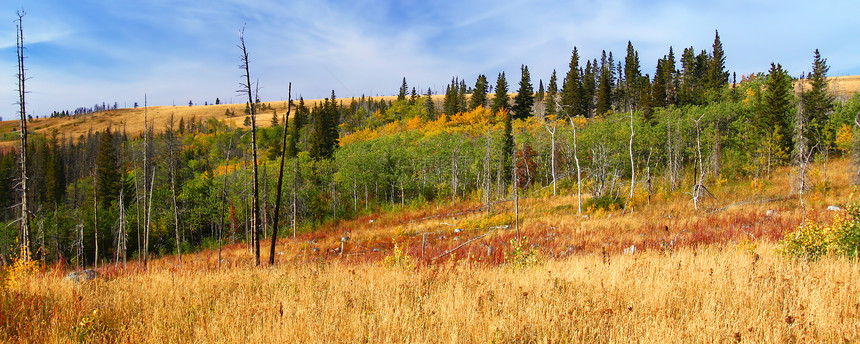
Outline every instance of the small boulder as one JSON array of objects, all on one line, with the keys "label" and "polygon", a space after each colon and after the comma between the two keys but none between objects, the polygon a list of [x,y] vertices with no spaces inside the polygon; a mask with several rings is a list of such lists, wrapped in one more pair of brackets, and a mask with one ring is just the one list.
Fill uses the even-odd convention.
[{"label": "small boulder", "polygon": [[840,207],[835,205],[831,205],[827,207],[827,211],[841,211],[844,210]]},{"label": "small boulder", "polygon": [[775,210],[771,209],[766,211],[766,216],[773,216],[777,215],[777,212]]},{"label": "small boulder", "polygon": [[92,269],[87,269],[82,271],[74,271],[69,273],[65,278],[70,281],[77,283],[84,282],[96,279],[99,275],[97,271]]},{"label": "small boulder", "polygon": [[455,228],[454,231],[454,233],[461,233],[462,231],[463,230],[459,228]]}]

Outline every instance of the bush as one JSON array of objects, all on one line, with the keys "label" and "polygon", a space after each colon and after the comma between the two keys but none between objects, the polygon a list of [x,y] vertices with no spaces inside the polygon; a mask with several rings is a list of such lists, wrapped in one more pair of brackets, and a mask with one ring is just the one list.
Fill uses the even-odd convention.
[{"label": "bush", "polygon": [[585,207],[595,209],[600,209],[604,210],[613,211],[624,207],[624,200],[619,197],[611,195],[606,195],[599,197],[590,199],[585,202]]},{"label": "bush", "polygon": [[521,240],[513,239],[509,242],[511,246],[509,251],[505,252],[505,259],[506,263],[515,268],[525,268],[540,264],[541,260],[536,250],[531,249],[529,246],[527,237],[523,237]]},{"label": "bush", "polygon": [[414,269],[417,265],[415,259],[407,253],[403,251],[404,250],[395,244],[393,251],[391,255],[387,256],[381,261],[381,265],[388,268],[408,270]]},{"label": "bush", "polygon": [[854,203],[846,208],[848,213],[844,216],[838,214],[831,224],[809,223],[794,230],[786,235],[780,242],[779,252],[786,256],[814,260],[826,254],[832,254],[856,257],[860,248],[860,203]]}]

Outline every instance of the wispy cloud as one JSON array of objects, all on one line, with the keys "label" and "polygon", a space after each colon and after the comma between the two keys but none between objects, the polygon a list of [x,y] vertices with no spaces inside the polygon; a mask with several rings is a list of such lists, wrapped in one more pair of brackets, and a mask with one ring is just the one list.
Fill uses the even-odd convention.
[{"label": "wispy cloud", "polygon": [[[553,68],[564,74],[574,45],[585,60],[599,57],[601,50],[612,51],[620,61],[629,39],[639,51],[643,73],[653,73],[655,62],[673,46],[678,54],[686,47],[709,49],[718,28],[728,55],[727,68],[740,74],[765,71],[771,61],[781,62],[794,75],[808,69],[813,49],[819,48],[830,63],[832,75],[860,74],[859,22],[852,17],[860,8],[854,1],[817,2],[764,0],[746,1],[642,1],[638,0],[510,1],[472,0],[442,3],[356,0],[260,1],[222,0],[214,1],[168,0],[132,1],[86,0],[71,2],[50,0],[27,3],[25,22],[31,80],[30,108],[36,114],[106,102],[130,105],[147,93],[152,103],[161,104],[213,101],[216,96],[226,101],[233,97],[239,79],[238,30],[246,23],[246,37],[252,60],[252,72],[260,81],[262,99],[275,100],[286,98],[286,83],[292,81],[296,92],[308,98],[327,97],[333,88],[340,97],[395,93],[403,76],[422,93],[429,87],[439,91],[456,75],[472,84],[477,74],[487,74],[492,80],[498,72],[507,71],[509,79],[517,80],[519,65],[528,64],[534,80],[547,79]],[[9,90],[14,89],[14,24],[11,16],[6,25],[0,25],[0,68],[7,71]],[[14,91],[0,92],[0,116],[10,118],[14,113]],[[12,14],[25,3],[0,3],[1,12]]]}]

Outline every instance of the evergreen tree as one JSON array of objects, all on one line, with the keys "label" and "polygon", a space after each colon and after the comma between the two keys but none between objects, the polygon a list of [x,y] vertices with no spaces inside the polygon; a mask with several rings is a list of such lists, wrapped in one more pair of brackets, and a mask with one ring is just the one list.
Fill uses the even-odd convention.
[{"label": "evergreen tree", "polygon": [[611,52],[608,59],[605,50],[602,52],[601,59],[597,96],[596,113],[600,115],[605,113],[611,110],[612,98],[612,91],[614,82]]},{"label": "evergreen tree", "polygon": [[545,93],[545,88],[541,78],[540,80],[539,78],[539,84],[537,92],[535,94],[535,100],[538,102],[542,102],[544,101]]},{"label": "evergreen tree", "polygon": [[415,87],[412,87],[410,99],[409,104],[411,105],[415,105],[417,102],[419,98],[419,96]]},{"label": "evergreen tree", "polygon": [[817,48],[814,53],[814,58],[812,70],[807,79],[810,89],[802,94],[802,107],[804,115],[807,119],[806,133],[806,137],[811,147],[817,144],[824,144],[828,141],[823,130],[834,107],[834,99],[828,92],[828,86],[826,78],[829,67],[826,63],[826,59],[822,59]]},{"label": "evergreen tree", "polygon": [[519,85],[518,93],[515,97],[512,109],[515,119],[526,119],[532,115],[532,108],[534,104],[534,94],[533,87],[530,80],[530,74],[527,66],[521,64],[521,78]]},{"label": "evergreen tree", "polygon": [[505,78],[505,73],[503,72],[498,74],[494,97],[492,101],[491,107],[491,111],[495,113],[501,110],[510,110],[508,90],[508,85]]},{"label": "evergreen tree", "polygon": [[402,83],[402,84],[399,90],[398,96],[397,100],[404,100],[406,99],[407,89],[408,91],[407,83],[404,76]]},{"label": "evergreen tree", "polygon": [[786,71],[782,69],[781,65],[772,63],[767,77],[762,95],[761,114],[759,118],[758,127],[762,130],[773,155],[777,161],[786,159],[792,147],[791,127],[794,97],[791,79]]},{"label": "evergreen tree", "polygon": [[424,101],[424,105],[426,116],[429,118],[427,119],[431,119],[435,120],[436,118],[436,111],[434,102],[432,98],[432,91],[429,87],[426,94],[425,93]]},{"label": "evergreen tree", "polygon": [[587,61],[583,77],[581,96],[581,100],[584,115],[588,117],[593,116],[595,111],[595,97],[597,86],[596,76],[597,60],[592,61]]},{"label": "evergreen tree", "polygon": [[654,76],[651,95],[651,104],[655,107],[665,107],[667,104],[667,94],[666,96],[667,84],[665,68],[667,68],[668,58],[664,56],[664,58],[658,60]]},{"label": "evergreen tree", "polygon": [[624,75],[625,84],[624,91],[626,106],[629,109],[634,109],[640,101],[640,95],[643,93],[641,89],[643,86],[641,82],[641,75],[640,62],[638,57],[638,53],[633,47],[632,42],[628,41],[627,54],[625,58]]},{"label": "evergreen tree", "polygon": [[117,199],[119,190],[121,186],[121,177],[117,160],[116,152],[113,141],[113,135],[109,127],[102,136],[99,147],[96,163],[96,193],[98,200],[103,208],[108,208]]},{"label": "evergreen tree", "polygon": [[480,106],[486,107],[487,103],[488,81],[485,75],[482,74],[477,77],[476,83],[471,96],[470,100],[469,109],[472,110]]},{"label": "evergreen tree", "polygon": [[663,79],[665,84],[666,105],[677,105],[678,100],[677,91],[678,85],[675,56],[672,46],[670,47],[669,54],[665,59],[662,72],[664,73]]},{"label": "evergreen tree", "polygon": [[339,138],[338,126],[339,124],[339,111],[334,92],[333,90],[331,99],[326,98],[322,106],[314,115],[314,130],[310,138],[311,144],[310,152],[311,157],[318,159],[327,159],[331,157],[338,144]]},{"label": "evergreen tree", "polygon": [[287,150],[287,156],[293,158],[297,156],[299,149],[299,145],[300,133],[304,125],[306,124],[309,111],[305,105],[302,97],[299,98],[299,105],[295,109],[291,127],[290,125],[289,140]]},{"label": "evergreen tree", "polygon": [[707,79],[709,83],[708,86],[710,91],[717,92],[728,84],[729,73],[725,69],[725,60],[726,60],[718,32],[716,30],[712,54],[707,64],[708,72]]},{"label": "evergreen tree", "polygon": [[446,88],[446,93],[443,102],[443,112],[449,116],[453,116],[457,113],[458,103],[458,99],[459,87],[456,78],[452,78],[451,82]]},{"label": "evergreen tree", "polygon": [[556,70],[554,70],[550,78],[547,91],[547,94],[545,98],[547,103],[546,110],[546,116],[554,115],[558,115],[557,104],[558,98],[558,94],[557,77]]},{"label": "evergreen tree", "polygon": [[568,108],[566,109],[559,109],[574,116],[584,116],[584,108],[581,103],[582,95],[582,82],[580,74],[579,59],[578,49],[574,47],[569,65],[569,70],[562,84],[561,97],[561,105]]},{"label": "evergreen tree", "polygon": [[466,99],[466,95],[468,91],[465,81],[462,78],[459,82],[459,87],[457,97],[457,112],[466,112],[468,105]]}]

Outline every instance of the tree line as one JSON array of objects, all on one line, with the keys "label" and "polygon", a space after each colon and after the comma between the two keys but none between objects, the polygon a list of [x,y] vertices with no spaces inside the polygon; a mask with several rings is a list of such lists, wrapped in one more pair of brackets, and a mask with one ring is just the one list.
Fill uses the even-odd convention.
[{"label": "tree line", "polygon": [[[860,97],[837,103],[827,91],[827,63],[816,50],[805,88],[795,92],[790,75],[777,63],[768,72],[744,76],[730,83],[718,33],[710,52],[685,48],[677,68],[673,49],[658,61],[655,75],[642,74],[637,52],[630,43],[624,60],[616,62],[611,52],[581,65],[578,49],[574,48],[568,70],[560,81],[554,71],[545,86],[541,79],[535,92],[527,66],[521,66],[517,92],[510,98],[505,73],[499,73],[494,86],[481,74],[470,88],[461,78],[453,77],[441,101],[408,85],[403,78],[397,100],[389,101],[362,96],[345,101],[332,95],[309,108],[301,98],[289,101],[287,109],[264,106],[253,98],[249,70],[247,81],[249,126],[234,127],[213,119],[177,125],[173,117],[159,124],[146,119],[146,131],[131,135],[120,122],[106,130],[72,138],[60,134],[32,135],[27,145],[25,166],[19,150],[0,151],[0,219],[5,223],[0,248],[4,260],[18,253],[11,249],[22,237],[12,224],[21,219],[19,204],[31,204],[26,218],[33,220],[27,245],[36,256],[48,262],[62,261],[82,266],[188,251],[230,242],[244,242],[259,251],[261,238],[272,234],[276,215],[285,220],[277,226],[287,233],[310,231],[329,221],[396,208],[469,199],[491,204],[511,197],[514,190],[534,195],[583,192],[590,195],[582,206],[585,212],[600,208],[623,208],[647,201],[653,194],[682,192],[734,178],[765,178],[779,166],[827,159],[850,152],[854,144],[854,118],[860,110]],[[22,202],[19,182],[23,165],[30,170],[26,202]],[[259,117],[272,119],[270,127],[256,128]],[[153,126],[165,128],[156,135]],[[286,205],[276,212],[274,204]]]}]

